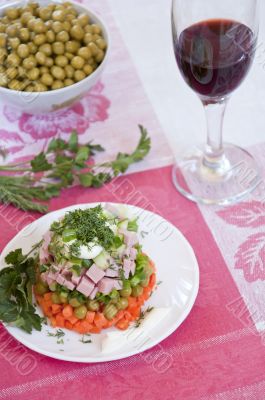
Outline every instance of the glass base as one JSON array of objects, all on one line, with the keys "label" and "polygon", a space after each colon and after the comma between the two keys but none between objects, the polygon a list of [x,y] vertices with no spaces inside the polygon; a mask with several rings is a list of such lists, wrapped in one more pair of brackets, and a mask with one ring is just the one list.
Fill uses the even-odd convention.
[{"label": "glass base", "polygon": [[240,201],[250,193],[260,184],[261,180],[258,167],[252,156],[245,150],[234,145],[224,144],[224,153],[220,158],[217,163],[212,163],[210,159],[205,160],[204,155],[205,146],[201,146],[197,147],[188,153],[180,160],[178,160],[172,171],[173,182],[178,191],[187,198],[195,202],[211,205],[226,205],[235,203]]}]

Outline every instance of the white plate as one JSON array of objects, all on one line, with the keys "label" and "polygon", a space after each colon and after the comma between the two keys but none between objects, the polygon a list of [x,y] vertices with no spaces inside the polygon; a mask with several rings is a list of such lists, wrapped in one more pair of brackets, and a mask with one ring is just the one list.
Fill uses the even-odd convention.
[{"label": "white plate", "polygon": [[[157,270],[157,281],[162,281],[147,303],[147,305],[158,307],[171,307],[170,311],[160,324],[153,331],[147,333],[143,344],[127,341],[119,350],[112,353],[105,354],[101,353],[101,341],[104,334],[91,335],[92,343],[86,344],[79,341],[83,336],[65,329],[64,344],[57,344],[56,338],[47,336],[47,331],[52,332],[57,331],[44,324],[41,332],[35,331],[30,335],[17,328],[5,326],[11,335],[30,349],[45,355],[58,359],[77,362],[101,362],[125,358],[146,350],[156,345],[176,330],[189,314],[197,296],[199,284],[199,271],[197,261],[191,246],[177,228],[158,215],[134,206],[126,205],[125,209],[130,217],[138,216],[140,239],[143,249],[155,263]],[[4,249],[0,258],[0,270],[5,266],[4,258],[13,249],[22,248],[24,253],[29,251],[33,245],[41,239],[43,235],[49,228],[52,222],[64,215],[66,211],[82,208],[94,207],[100,203],[91,203],[68,207],[45,215],[26,227],[15,236]],[[115,329],[111,327],[108,331]]]}]

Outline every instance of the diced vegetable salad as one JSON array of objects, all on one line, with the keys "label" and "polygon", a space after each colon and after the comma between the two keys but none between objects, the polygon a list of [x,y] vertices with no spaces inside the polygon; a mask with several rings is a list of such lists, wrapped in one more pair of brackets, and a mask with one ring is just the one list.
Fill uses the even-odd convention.
[{"label": "diced vegetable salad", "polygon": [[44,235],[43,242],[39,252],[39,264],[35,289],[36,298],[42,308],[45,315],[49,317],[53,326],[64,327],[82,333],[98,333],[103,329],[114,325],[118,328],[125,329],[129,326],[130,322],[138,318],[143,304],[150,296],[155,284],[155,277],[154,266],[148,256],[142,252],[137,233],[138,229],[137,219],[130,219],[125,216],[124,210],[112,205],[106,205],[104,209],[100,205],[94,208],[80,209],[69,212],[61,219],[52,224],[49,231]]}]

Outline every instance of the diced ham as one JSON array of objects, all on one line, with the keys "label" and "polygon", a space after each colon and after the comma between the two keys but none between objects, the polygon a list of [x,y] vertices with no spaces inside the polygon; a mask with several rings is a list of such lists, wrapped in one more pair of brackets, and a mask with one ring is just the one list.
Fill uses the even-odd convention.
[{"label": "diced ham", "polygon": [[51,240],[51,231],[49,230],[44,234],[43,238],[44,242],[43,241],[44,247],[46,247],[47,248]]},{"label": "diced ham", "polygon": [[128,279],[129,277],[129,275],[131,272],[133,276],[135,272],[135,262],[132,260],[128,259],[124,259],[123,265],[125,278]]},{"label": "diced ham", "polygon": [[114,280],[114,288],[118,290],[121,290],[123,286],[122,281],[120,280]]},{"label": "diced ham", "polygon": [[136,258],[138,253],[137,248],[136,250],[133,246],[130,250],[129,258],[134,261]]},{"label": "diced ham", "polygon": [[93,282],[88,278],[85,276],[83,276],[79,284],[76,289],[77,290],[81,293],[85,295],[87,297],[91,294],[95,286]]},{"label": "diced ham", "polygon": [[52,232],[48,231],[44,234],[43,238],[43,242],[39,252],[39,256],[40,262],[41,264],[45,263],[48,259],[49,258],[48,247],[51,240],[51,233]]},{"label": "diced ham", "polygon": [[125,279],[128,279],[129,277],[129,275],[131,271],[131,260],[130,260],[126,258],[125,258],[123,263],[124,275]]},{"label": "diced ham", "polygon": [[98,283],[98,287],[99,291],[106,295],[110,293],[113,289],[115,286],[115,279],[105,277]]},{"label": "diced ham", "polygon": [[64,286],[70,290],[74,290],[75,289],[75,285],[70,281],[69,280],[65,280],[64,285]]},{"label": "diced ham", "polygon": [[56,282],[61,285],[64,285],[66,279],[63,275],[59,274],[56,279]]},{"label": "diced ham", "polygon": [[71,278],[72,283],[77,286],[80,282],[82,278],[82,276],[78,276],[75,274],[73,274]]},{"label": "diced ham", "polygon": [[40,276],[42,280],[42,281],[47,282],[48,272],[48,271],[41,273]]},{"label": "diced ham", "polygon": [[119,271],[120,269],[117,264],[112,265],[109,269],[105,270],[105,276],[107,277],[111,277],[115,278],[119,277]]},{"label": "diced ham", "polygon": [[136,232],[132,232],[127,230],[128,229],[121,228],[120,231],[120,233],[124,235],[124,240],[126,244],[129,248],[131,248],[136,244],[138,243],[138,237]]},{"label": "diced ham", "polygon": [[62,265],[61,264],[57,265],[53,264],[51,267],[51,269],[57,272],[60,272],[62,268]]},{"label": "diced ham", "polygon": [[90,297],[91,300],[93,300],[98,292],[99,291],[98,287],[95,287],[91,293],[89,297]]},{"label": "diced ham", "polygon": [[59,272],[53,272],[51,269],[48,274],[48,278],[55,280],[56,280],[59,274]]},{"label": "diced ham", "polygon": [[101,269],[96,266],[96,264],[94,264],[87,270],[86,275],[89,278],[96,284],[105,276],[105,272]]},{"label": "diced ham", "polygon": [[49,286],[53,283],[56,281],[52,279],[48,277],[47,277],[46,281]]},{"label": "diced ham", "polygon": [[134,261],[132,259],[131,264],[131,274],[134,275],[135,273],[136,265]]}]

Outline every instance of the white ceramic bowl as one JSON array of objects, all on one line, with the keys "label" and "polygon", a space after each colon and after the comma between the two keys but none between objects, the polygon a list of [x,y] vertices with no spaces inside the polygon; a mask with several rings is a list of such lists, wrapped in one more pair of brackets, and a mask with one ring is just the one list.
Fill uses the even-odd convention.
[{"label": "white ceramic bowl", "polygon": [[[85,13],[89,15],[92,22],[101,26],[104,38],[108,45],[104,60],[96,70],[89,76],[83,80],[70,86],[60,89],[44,92],[34,92],[34,93],[18,91],[0,87],[0,98],[5,104],[9,104],[17,108],[22,111],[32,114],[48,113],[69,106],[83,97],[97,82],[106,64],[110,49],[110,36],[105,24],[101,19],[82,5],[73,1],[73,4],[79,13]],[[0,6],[0,15],[4,13],[2,12],[7,8],[26,5],[27,0],[18,0],[16,1],[9,1]],[[51,1],[45,0],[37,0],[40,5],[46,5],[51,3]],[[53,3],[59,4],[64,1],[59,0],[54,0]]]}]

